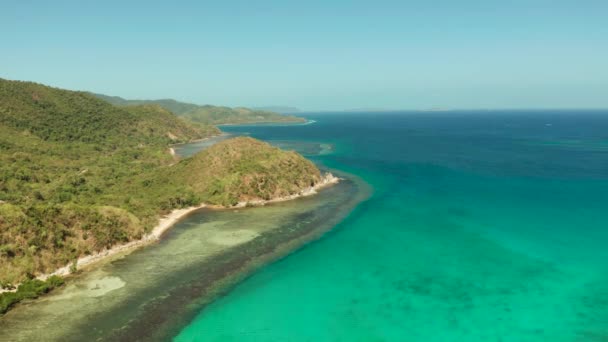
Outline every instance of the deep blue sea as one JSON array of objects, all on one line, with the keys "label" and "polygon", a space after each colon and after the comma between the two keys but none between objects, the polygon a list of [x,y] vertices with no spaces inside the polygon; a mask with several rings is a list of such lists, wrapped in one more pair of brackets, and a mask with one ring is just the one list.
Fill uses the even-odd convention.
[{"label": "deep blue sea", "polygon": [[274,126],[225,126],[222,130],[263,139],[283,147],[297,149],[325,167],[357,175],[371,186],[374,192],[327,235],[295,253],[260,270],[223,297],[201,310],[174,340],[180,341],[608,341],[608,111],[452,111],[444,112],[356,113],[323,113],[302,115],[317,122],[306,125]]}]

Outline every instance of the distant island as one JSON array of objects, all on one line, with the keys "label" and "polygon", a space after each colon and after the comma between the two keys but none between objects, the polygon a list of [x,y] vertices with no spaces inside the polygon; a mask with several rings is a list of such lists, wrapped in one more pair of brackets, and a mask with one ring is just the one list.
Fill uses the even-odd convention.
[{"label": "distant island", "polygon": [[241,107],[232,108],[223,106],[201,105],[181,102],[171,99],[149,100],[129,100],[115,96],[110,96],[99,94],[92,94],[95,96],[117,106],[122,106],[126,107],[146,104],[151,105],[157,105],[170,111],[176,115],[201,124],[211,125],[234,124],[263,123],[299,123],[306,122],[306,119],[289,115],[284,115],[274,111],[265,109],[252,109]]},{"label": "distant island", "polygon": [[[207,107],[171,102],[174,111],[181,105],[182,118],[174,115],[165,100],[115,105],[90,93],[58,89],[35,83],[0,79],[0,314],[22,299],[33,298],[61,284],[61,278],[45,276],[52,274],[65,274],[77,270],[79,261],[119,246],[156,237],[182,215],[202,205],[224,207],[241,206],[288,199],[313,193],[315,189],[337,181],[331,176],[323,176],[315,165],[297,153],[284,151],[257,140],[243,137],[225,140],[187,159],[179,160],[169,152],[172,144],[210,138],[222,132],[208,121],[194,122],[184,119],[205,111]],[[158,222],[161,218],[172,213],[171,221]],[[241,113],[240,109],[225,109],[229,112]],[[237,115],[235,121],[243,119]]]}]

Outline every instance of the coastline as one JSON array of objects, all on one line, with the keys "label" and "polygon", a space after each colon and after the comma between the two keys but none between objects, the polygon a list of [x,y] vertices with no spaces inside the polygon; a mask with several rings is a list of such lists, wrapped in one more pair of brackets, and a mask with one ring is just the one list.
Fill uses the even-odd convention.
[{"label": "coastline", "polygon": [[[165,216],[160,218],[158,223],[150,232],[140,239],[123,244],[114,246],[111,248],[79,258],[76,263],[78,270],[105,260],[120,254],[126,255],[132,252],[138,248],[143,247],[159,240],[164,233],[183,218],[189,214],[199,209],[207,207],[206,203],[201,205],[180,209],[175,209]],[[37,277],[39,280],[45,280],[51,276],[55,275],[60,276],[69,276],[71,273],[70,269],[71,265],[67,265],[58,269],[51,273],[43,274]]]},{"label": "coastline", "polygon": [[[174,230],[166,232],[158,243],[139,249],[126,258],[119,254],[66,279],[66,285],[36,300],[18,305],[0,318],[0,336],[13,341],[46,340],[50,341],[89,340],[127,341],[134,340],[165,341],[176,335],[204,307],[229,291],[238,283],[266,265],[293,253],[301,247],[319,238],[332,229],[350,213],[355,206],[369,196],[371,190],[358,177],[351,174],[337,173],[342,181],[321,191],[317,195],[270,205],[231,210],[217,210],[208,207],[192,213],[175,225]],[[96,330],[90,330],[91,322],[95,322]]]},{"label": "coastline", "polygon": [[[140,239],[123,244],[114,246],[112,248],[81,257],[76,261],[77,271],[89,267],[116,256],[129,254],[137,249],[159,241],[163,234],[170,229],[183,218],[197,210],[204,208],[208,208],[218,210],[225,210],[243,208],[249,206],[262,206],[268,204],[282,202],[310,196],[317,194],[320,190],[338,183],[341,179],[328,172],[322,176],[320,181],[313,186],[304,189],[297,193],[292,195],[265,200],[242,201],[233,206],[210,205],[205,203],[195,206],[179,209],[175,209],[165,216],[160,218],[158,223],[150,232]],[[71,275],[71,263],[52,272],[39,275],[35,278],[45,280],[54,275],[66,277]],[[0,289],[0,293],[7,292],[14,292],[19,284],[17,284],[13,290]]]},{"label": "coastline", "polygon": [[[186,323],[191,321],[210,303],[229,292],[232,288],[262,267],[287,256],[304,246],[320,238],[333,228],[349,214],[351,210],[343,211],[337,210],[329,217],[318,217],[295,229],[289,226],[280,229],[265,231],[256,238],[239,245],[230,247],[211,258],[195,270],[206,275],[193,282],[179,285],[163,294],[163,299],[150,303],[137,319],[130,322],[126,328],[112,330],[108,336],[110,340],[127,341],[143,337],[150,341],[167,341],[175,337]],[[340,178],[343,184],[355,184],[358,189],[355,195],[351,194],[342,205],[352,208],[357,204],[369,197],[370,190],[367,185],[355,176],[356,180]],[[152,325],[156,329],[149,329]]]}]

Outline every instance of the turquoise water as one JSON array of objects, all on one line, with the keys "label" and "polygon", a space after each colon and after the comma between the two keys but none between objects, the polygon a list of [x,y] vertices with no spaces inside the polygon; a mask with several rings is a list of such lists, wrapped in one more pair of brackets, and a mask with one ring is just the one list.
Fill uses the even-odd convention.
[{"label": "turquoise water", "polygon": [[201,311],[174,339],[180,341],[608,341],[608,151],[604,148],[608,139],[608,112],[519,112],[376,113],[307,115],[317,122],[304,126],[255,127],[235,126],[222,129],[238,134],[247,133],[285,147],[301,148],[321,164],[359,175],[374,188],[372,198],[361,204],[327,236],[286,258],[268,266]]}]

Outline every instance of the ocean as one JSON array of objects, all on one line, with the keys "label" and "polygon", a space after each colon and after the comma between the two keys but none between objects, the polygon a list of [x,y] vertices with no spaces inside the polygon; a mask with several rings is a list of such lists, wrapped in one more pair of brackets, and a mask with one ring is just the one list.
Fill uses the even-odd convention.
[{"label": "ocean", "polygon": [[608,111],[475,111],[305,114],[314,124],[299,126],[225,126],[222,130],[236,134],[246,134],[301,152],[327,168],[346,171],[363,179],[374,190],[370,198],[356,207],[323,238],[262,269],[198,313],[176,336],[174,341],[604,341],[608,340],[608,139]]}]

